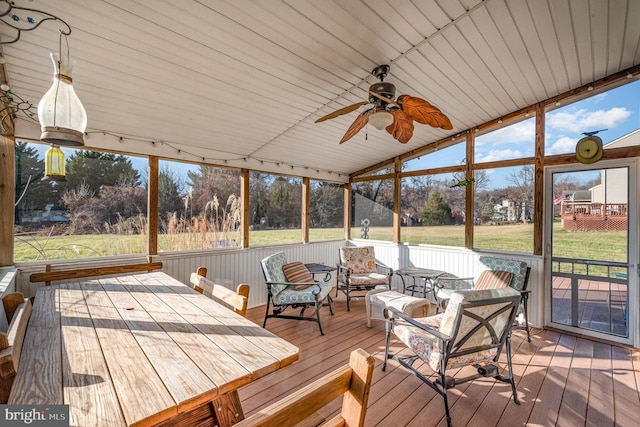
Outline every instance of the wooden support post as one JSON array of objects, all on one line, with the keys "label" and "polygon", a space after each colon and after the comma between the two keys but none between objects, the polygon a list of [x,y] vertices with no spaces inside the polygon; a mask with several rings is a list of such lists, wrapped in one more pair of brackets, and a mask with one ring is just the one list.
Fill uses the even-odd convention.
[{"label": "wooden support post", "polygon": [[393,187],[393,242],[396,244],[400,243],[401,239],[401,173],[402,164],[399,157],[396,157],[394,163],[395,169]]},{"label": "wooden support post", "polygon": [[148,206],[148,247],[147,251],[149,255],[157,255],[158,251],[158,230],[159,186],[159,160],[157,156],[149,156]]},{"label": "wooden support post", "polygon": [[250,175],[250,171],[247,169],[242,169],[241,174],[241,195],[240,193],[242,207],[241,224],[241,248],[249,248],[249,225],[250,221],[249,210],[250,187],[249,185]]},{"label": "wooden support post", "polygon": [[545,109],[543,104],[539,103],[536,108],[536,133],[535,148],[534,193],[534,212],[533,216],[534,230],[534,255],[543,255],[543,249],[542,244],[543,238],[544,200],[543,196],[544,186],[544,159],[545,151],[544,147],[545,141]]},{"label": "wooden support post", "polygon": [[0,210],[0,266],[13,265],[14,244],[13,240],[15,215],[15,138],[13,134],[13,126],[10,113],[2,123],[6,132],[0,136],[0,205],[2,208]]},{"label": "wooden support post", "polygon": [[351,197],[352,199],[351,183],[346,183],[344,186],[344,238],[349,241],[351,234]]},{"label": "wooden support post", "polygon": [[306,244],[309,242],[310,211],[310,194],[311,190],[309,177],[304,177],[302,183],[302,207],[301,218],[302,238],[302,242]]},{"label": "wooden support post", "polygon": [[[475,222],[474,195],[475,183],[472,185],[467,185],[465,188],[466,193],[465,204],[465,249],[473,249],[474,228]],[[474,154],[475,136],[471,131],[466,134],[466,160],[465,179],[469,180],[474,178],[474,172],[472,168],[474,161]]]}]

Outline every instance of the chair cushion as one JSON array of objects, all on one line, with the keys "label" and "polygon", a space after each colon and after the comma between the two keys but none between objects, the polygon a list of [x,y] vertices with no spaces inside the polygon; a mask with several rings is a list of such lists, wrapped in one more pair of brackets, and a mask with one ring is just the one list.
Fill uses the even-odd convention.
[{"label": "chair cushion", "polygon": [[[414,319],[450,337],[455,329],[459,308],[462,303],[509,296],[519,296],[518,292],[508,287],[501,289],[473,290],[453,292],[445,313],[425,318]],[[393,327],[394,334],[406,345],[410,348],[436,372],[440,369],[439,339],[427,332],[402,321],[398,321]],[[480,350],[448,359],[446,368],[456,368],[479,362],[493,360],[497,354],[497,349],[481,349],[481,346],[491,342],[491,336],[486,328],[481,328],[461,346],[458,350],[472,350],[476,348]],[[478,322],[470,317],[465,316],[461,319],[457,336],[458,340],[465,336]],[[509,310],[490,321],[499,336],[504,328],[509,327]],[[481,318],[485,318],[504,304],[468,308],[470,311]],[[462,343],[456,342],[454,348]]]},{"label": "chair cushion", "polygon": [[311,283],[314,283],[313,277],[309,271],[306,267],[302,262],[291,262],[293,263],[285,264],[282,268],[288,282],[295,283],[306,283],[306,285],[296,285],[292,287],[297,290],[301,290],[305,289],[309,287]]},{"label": "chair cushion", "polygon": [[344,247],[340,248],[340,257],[341,265],[349,270],[353,273],[359,274],[364,273],[371,273],[376,272],[376,266],[374,250],[373,246],[367,246],[363,247]]},{"label": "chair cushion", "polygon": [[510,285],[513,288],[519,291],[523,290],[525,277],[526,277],[527,266],[527,262],[511,259],[484,255],[479,257],[475,272],[477,279],[483,270],[494,270],[507,271],[511,272],[514,276]]},{"label": "chair cushion", "polygon": [[[261,263],[266,282],[272,282],[281,283],[288,282],[282,268],[287,262],[286,256],[282,251],[277,253],[263,259]],[[272,285],[271,289],[274,296],[287,287],[286,283],[281,285]]]},{"label": "chair cushion", "polygon": [[305,290],[297,290],[290,288],[285,289],[273,297],[273,305],[285,305],[294,304],[313,303],[322,301],[327,297],[332,289],[332,285],[328,282],[316,282],[316,284],[308,286]]},{"label": "chair cushion", "polygon": [[484,270],[480,275],[476,281],[474,287],[475,290],[492,289],[496,289],[506,287],[510,285],[513,277],[512,273],[507,271],[493,270]]},{"label": "chair cushion", "polygon": [[[373,273],[357,274],[350,274],[349,279],[350,285],[369,285],[388,284],[389,278],[388,276],[380,273],[372,272]],[[339,277],[339,281],[345,283],[346,278],[343,276]]]}]

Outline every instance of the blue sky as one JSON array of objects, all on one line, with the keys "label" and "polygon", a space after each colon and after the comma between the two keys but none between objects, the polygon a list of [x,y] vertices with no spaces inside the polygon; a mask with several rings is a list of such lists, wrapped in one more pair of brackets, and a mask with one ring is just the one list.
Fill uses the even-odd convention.
[{"label": "blue sky", "polygon": [[[545,153],[549,155],[573,153],[577,142],[583,137],[585,132],[607,129],[598,133],[605,144],[640,128],[640,80],[628,84],[565,106],[561,105],[546,114]],[[521,122],[476,137],[476,145],[475,158],[476,162],[495,161],[534,156],[535,138],[535,118],[532,117]],[[427,169],[431,167],[456,165],[461,163],[465,156],[464,143],[436,152],[410,162],[409,170]],[[491,180],[490,187],[503,187],[505,171],[488,170]]]}]

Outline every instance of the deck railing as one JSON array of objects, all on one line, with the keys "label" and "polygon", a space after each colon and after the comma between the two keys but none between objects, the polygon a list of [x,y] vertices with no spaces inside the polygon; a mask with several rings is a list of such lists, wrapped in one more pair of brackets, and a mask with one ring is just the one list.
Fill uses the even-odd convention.
[{"label": "deck railing", "polygon": [[566,202],[562,204],[561,215],[563,223],[563,228],[568,231],[582,230],[587,231],[626,231],[628,224],[628,209],[627,204],[618,203],[614,204],[591,203],[579,202]]},{"label": "deck railing", "polygon": [[628,278],[629,266],[625,263],[590,260],[582,260],[554,257],[552,261],[552,322],[563,324],[580,328],[589,329],[623,337],[628,337],[627,311],[628,307]]}]

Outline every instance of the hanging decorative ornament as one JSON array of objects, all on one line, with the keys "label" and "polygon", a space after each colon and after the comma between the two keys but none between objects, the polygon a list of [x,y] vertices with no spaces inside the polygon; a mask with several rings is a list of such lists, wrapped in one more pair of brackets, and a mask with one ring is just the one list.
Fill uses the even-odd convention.
[{"label": "hanging decorative ornament", "polygon": [[601,159],[603,155],[603,143],[601,138],[592,134],[590,134],[580,139],[576,145],[576,159],[580,162],[586,164],[594,163]]},{"label": "hanging decorative ornament", "polygon": [[[84,146],[84,134],[87,124],[87,114],[73,87],[71,75],[75,61],[69,55],[69,48],[65,33],[61,31],[60,38],[60,50],[59,55],[51,51],[50,55],[54,66],[54,75],[53,84],[43,97],[38,106],[38,118],[42,129],[41,140],[52,144],[66,146]],[[67,46],[66,52],[62,52],[62,41],[63,35]]]}]

